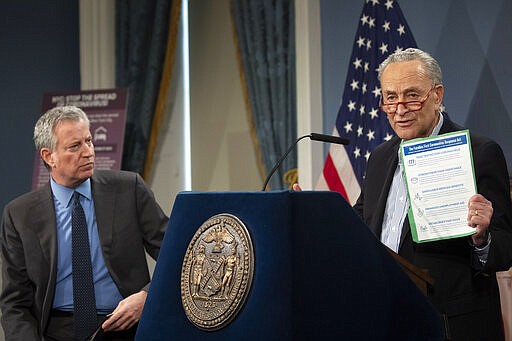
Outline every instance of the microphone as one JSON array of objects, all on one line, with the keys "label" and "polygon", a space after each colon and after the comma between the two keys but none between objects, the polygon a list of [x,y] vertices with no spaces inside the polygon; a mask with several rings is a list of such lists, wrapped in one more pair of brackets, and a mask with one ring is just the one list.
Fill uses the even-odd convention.
[{"label": "microphone", "polygon": [[301,136],[290,146],[286,152],[277,162],[269,173],[265,181],[263,186],[262,191],[265,191],[268,184],[272,176],[287,156],[296,145],[301,140],[308,137],[312,140],[330,143],[345,145],[349,144],[350,141],[348,139],[335,136],[315,133],[310,134]]},{"label": "microphone", "polygon": [[349,140],[345,138],[334,136],[322,134],[314,133],[312,133],[309,135],[311,139],[312,140],[324,142],[345,145],[349,144]]}]

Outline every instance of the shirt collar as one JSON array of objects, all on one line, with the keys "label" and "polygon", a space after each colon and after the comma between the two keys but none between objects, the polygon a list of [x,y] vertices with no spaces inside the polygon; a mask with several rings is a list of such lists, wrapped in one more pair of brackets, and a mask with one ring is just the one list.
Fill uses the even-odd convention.
[{"label": "shirt collar", "polygon": [[440,111],[439,116],[439,121],[435,127],[434,128],[430,136],[434,136],[438,135],[442,126],[444,121],[444,117],[442,113]]},{"label": "shirt collar", "polygon": [[92,199],[90,178],[89,178],[79,185],[77,188],[73,189],[60,185],[55,182],[50,175],[50,183],[52,191],[55,197],[64,207],[68,207],[68,206],[75,191],[79,193],[86,198],[90,200]]}]

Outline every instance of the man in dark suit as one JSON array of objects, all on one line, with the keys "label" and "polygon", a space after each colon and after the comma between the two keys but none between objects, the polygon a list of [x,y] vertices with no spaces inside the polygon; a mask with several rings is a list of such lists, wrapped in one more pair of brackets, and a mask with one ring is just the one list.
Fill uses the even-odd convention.
[{"label": "man in dark suit", "polygon": [[503,336],[498,289],[495,272],[508,269],[512,263],[512,225],[510,192],[506,162],[501,148],[492,140],[471,135],[471,143],[478,194],[471,196],[468,202],[468,225],[476,228],[473,236],[423,243],[413,242],[407,217],[408,202],[403,181],[403,172],[398,152],[401,141],[441,134],[463,129],[452,122],[447,115],[440,112],[444,90],[439,65],[429,54],[417,49],[408,49],[390,55],[379,68],[382,95],[381,106],[397,136],[379,146],[372,153],[368,161],[365,179],[360,197],[354,207],[382,242],[418,267],[428,269],[435,282],[428,294],[431,301],[441,314],[445,325],[446,338],[454,340],[502,340]]},{"label": "man in dark suit", "polygon": [[[87,116],[77,107],[52,108],[37,121],[34,131],[34,143],[51,175],[50,182],[42,188],[16,198],[4,208],[2,221],[1,246],[3,285],[0,301],[2,312],[2,323],[7,340],[83,340],[100,325],[108,340],[130,340],[134,338],[135,329],[143,308],[150,282],[145,249],[154,260],[158,255],[168,219],[155,201],[152,193],[138,174],[128,172],[94,171],[94,149]],[[74,293],[84,289],[78,286],[78,265],[90,263],[89,273],[91,281],[93,318],[86,329],[77,327],[77,299],[80,295]],[[83,224],[90,255],[90,262],[84,258],[76,260],[74,241],[75,237],[75,211],[79,206],[84,217]]]}]

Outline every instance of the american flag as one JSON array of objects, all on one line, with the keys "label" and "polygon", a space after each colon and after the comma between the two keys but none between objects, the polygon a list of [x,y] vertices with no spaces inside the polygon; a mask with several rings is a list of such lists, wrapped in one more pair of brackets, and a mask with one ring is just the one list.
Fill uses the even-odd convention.
[{"label": "american flag", "polygon": [[346,146],[331,145],[323,170],[316,187],[319,190],[333,190],[341,193],[351,204],[355,203],[360,193],[362,181],[364,179],[367,160],[375,147],[393,137],[393,132],[384,113],[378,107],[381,90],[377,75],[377,69],[380,64],[390,53],[410,47],[416,47],[415,41],[397,2],[389,0],[367,0],[364,5],[357,31],[350,61],[342,100],[332,135],[350,138],[350,144]]}]

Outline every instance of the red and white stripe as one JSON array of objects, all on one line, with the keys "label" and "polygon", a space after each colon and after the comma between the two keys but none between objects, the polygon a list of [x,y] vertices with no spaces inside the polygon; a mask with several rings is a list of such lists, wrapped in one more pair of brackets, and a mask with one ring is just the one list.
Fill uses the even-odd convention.
[{"label": "red and white stripe", "polygon": [[[329,190],[341,193],[351,205],[355,204],[359,196],[361,189],[344,146],[335,144],[331,144],[324,166],[323,171],[319,178],[315,190]],[[339,136],[339,134],[336,128],[334,128],[332,135]]]}]

